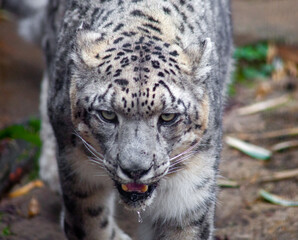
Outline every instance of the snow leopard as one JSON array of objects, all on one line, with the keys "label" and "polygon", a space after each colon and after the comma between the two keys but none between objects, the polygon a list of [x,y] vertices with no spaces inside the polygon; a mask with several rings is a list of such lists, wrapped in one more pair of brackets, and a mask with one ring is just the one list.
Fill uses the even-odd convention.
[{"label": "snow leopard", "polygon": [[30,0],[9,0],[2,3],[10,9],[16,2],[20,11],[30,8],[30,14],[24,15],[20,23],[20,32],[25,38],[40,42],[43,49],[46,63],[41,94],[42,137],[43,143],[40,165],[40,175],[52,189],[60,192],[63,199],[63,213],[62,225],[67,238],[73,240],[126,240],[133,239],[118,227],[114,218],[116,204],[133,211],[142,211],[143,222],[138,224],[138,240],[212,240],[214,235],[214,218],[217,195],[217,179],[222,143],[222,116],[226,86],[229,81],[232,63],[232,32],[229,0],[53,0],[34,1]]}]

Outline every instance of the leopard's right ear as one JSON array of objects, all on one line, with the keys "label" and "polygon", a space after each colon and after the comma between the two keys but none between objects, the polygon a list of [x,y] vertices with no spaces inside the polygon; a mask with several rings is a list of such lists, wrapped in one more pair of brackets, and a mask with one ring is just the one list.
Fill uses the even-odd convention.
[{"label": "leopard's right ear", "polygon": [[207,39],[204,39],[198,43],[191,44],[184,49],[184,54],[187,56],[188,60],[188,64],[191,70],[191,74],[195,77],[194,81],[197,83],[202,82],[208,78],[210,71],[211,73],[212,66],[211,57],[214,49],[214,45],[211,40],[210,38],[205,38]]},{"label": "leopard's right ear", "polygon": [[102,34],[93,31],[85,30],[78,30],[77,33],[76,38],[76,42],[75,46],[76,50],[72,56],[73,60],[78,63],[82,63],[88,66],[89,67],[97,67],[100,62],[101,56],[104,52],[107,47],[109,43],[108,40],[104,39]]}]

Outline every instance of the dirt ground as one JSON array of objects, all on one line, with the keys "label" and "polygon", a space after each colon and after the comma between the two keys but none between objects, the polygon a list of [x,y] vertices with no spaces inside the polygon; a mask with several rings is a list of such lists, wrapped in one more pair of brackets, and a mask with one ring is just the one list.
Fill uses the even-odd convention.
[{"label": "dirt ground", "polygon": [[[240,186],[236,188],[220,188],[216,217],[216,240],[298,240],[298,208],[277,206],[261,199],[258,193],[261,188],[285,198],[298,201],[298,177],[277,181],[261,182],[260,180],[277,172],[298,168],[298,149],[294,148],[278,152],[274,152],[270,160],[264,161],[254,159],[224,144],[221,166],[221,178],[236,181]],[[297,140],[297,136],[266,137],[266,133],[274,131],[297,127],[298,119],[298,79],[291,77],[286,77],[278,81],[268,80],[269,87],[260,97],[260,93],[264,87],[264,81],[256,81],[253,86],[241,85],[237,86],[236,95],[228,99],[224,120],[224,128],[225,136],[232,136],[246,140],[250,138],[250,142],[259,146],[271,149],[274,144],[290,140]],[[40,80],[42,73],[42,60],[40,52],[37,48],[23,42],[16,36],[14,23],[0,23],[0,129],[9,124],[22,121],[29,116],[38,115],[38,100]],[[59,225],[60,197],[47,188],[47,187],[32,190],[28,195],[11,199],[5,198],[0,201],[0,239],[15,240],[60,240],[65,239]],[[290,100],[281,106],[255,114],[240,116],[238,112],[239,108],[255,102],[275,98],[289,93]],[[137,214],[124,212],[120,209],[116,218],[127,232],[134,236],[137,219]],[[40,214],[33,217],[28,217],[28,206],[32,198],[36,198],[40,205]],[[237,31],[240,43],[246,35],[245,31]],[[237,10],[244,1],[238,1]]]}]

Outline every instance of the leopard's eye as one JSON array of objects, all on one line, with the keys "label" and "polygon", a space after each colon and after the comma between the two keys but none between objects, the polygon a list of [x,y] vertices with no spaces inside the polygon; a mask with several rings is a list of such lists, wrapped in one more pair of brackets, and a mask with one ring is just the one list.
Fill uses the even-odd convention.
[{"label": "leopard's eye", "polygon": [[178,115],[179,114],[171,113],[165,113],[161,115],[159,121],[161,122],[159,123],[166,124],[170,124],[172,123],[177,119]]},{"label": "leopard's eye", "polygon": [[110,111],[106,111],[102,110],[103,111],[99,111],[100,117],[104,120],[108,122],[112,122],[113,123],[117,122],[117,117],[116,113]]}]

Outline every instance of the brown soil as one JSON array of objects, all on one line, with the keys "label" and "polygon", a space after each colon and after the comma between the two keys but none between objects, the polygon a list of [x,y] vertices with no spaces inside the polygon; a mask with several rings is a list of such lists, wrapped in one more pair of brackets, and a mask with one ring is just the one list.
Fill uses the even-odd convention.
[{"label": "brown soil", "polygon": [[[219,202],[217,207],[216,222],[217,229],[216,234],[218,240],[247,240],[251,239],[268,240],[274,239],[283,240],[293,240],[298,239],[298,208],[292,207],[283,207],[266,202],[259,197],[258,190],[263,189],[286,198],[298,201],[297,177],[281,181],[262,183],[257,182],[260,178],[279,171],[298,168],[298,149],[296,148],[273,154],[270,160],[262,161],[254,159],[224,144],[223,154],[221,166],[221,175],[225,178],[235,180],[240,184],[240,188],[221,188],[219,195]],[[10,30],[16,26],[12,24],[0,22],[0,115],[0,128],[38,113],[39,80],[42,74],[42,61],[39,50],[16,37],[15,32]],[[0,239],[14,240],[18,239],[27,240],[43,240],[50,239],[60,240],[65,239],[59,225],[60,197],[45,187],[31,191],[28,195],[13,199],[5,198],[0,201]],[[269,81],[272,90],[263,96],[263,100],[279,96],[288,93],[292,95],[292,100],[280,107],[253,115],[241,116],[237,115],[237,109],[256,101],[256,90],[263,82],[256,82],[253,88],[241,85],[237,87],[237,95],[227,100],[227,108],[224,119],[224,125],[225,135],[232,135],[238,137],[244,137],[243,133],[262,133],[275,130],[297,127],[298,119],[298,80],[294,78],[287,78],[277,82]],[[129,218],[121,211],[116,217],[128,233],[134,234],[137,217],[136,213],[131,213]],[[298,139],[295,137],[270,138],[250,140],[251,143],[270,149],[273,144],[288,140]],[[28,206],[32,197],[36,197],[40,205],[40,214],[30,218],[28,216]],[[7,236],[3,236],[3,230],[9,230]]]},{"label": "brown soil", "polygon": [[[267,161],[256,160],[240,152],[225,145],[223,151],[223,159],[221,163],[221,175],[226,178],[235,180],[240,184],[240,188],[230,189],[221,189],[219,196],[219,201],[217,212],[216,224],[218,229],[217,234],[222,239],[242,239],[280,239],[278,240],[298,239],[298,208],[277,206],[270,203],[266,202],[259,197],[258,192],[261,188],[285,198],[298,201],[298,177],[280,181],[273,181],[266,183],[259,183],[260,179],[265,176],[271,176],[275,172],[297,168],[298,164],[298,149],[291,149],[280,152],[275,152],[271,158]],[[298,119],[298,94],[297,90],[292,93],[292,100],[284,105],[274,109],[265,111],[261,113],[247,116],[241,116],[237,115],[237,110],[239,106],[248,104],[255,100],[255,88],[248,89],[243,86],[239,86],[237,92],[237,96],[229,102],[235,106],[231,110],[226,112],[224,119],[225,136],[230,135],[241,137],[246,133],[260,134],[276,130],[297,127]],[[297,139],[297,137],[284,137],[259,139],[251,140],[250,142],[259,146],[269,149],[275,144],[281,142],[289,140]],[[282,84],[269,96],[265,98],[275,97],[286,93],[283,86],[286,86]]]}]

